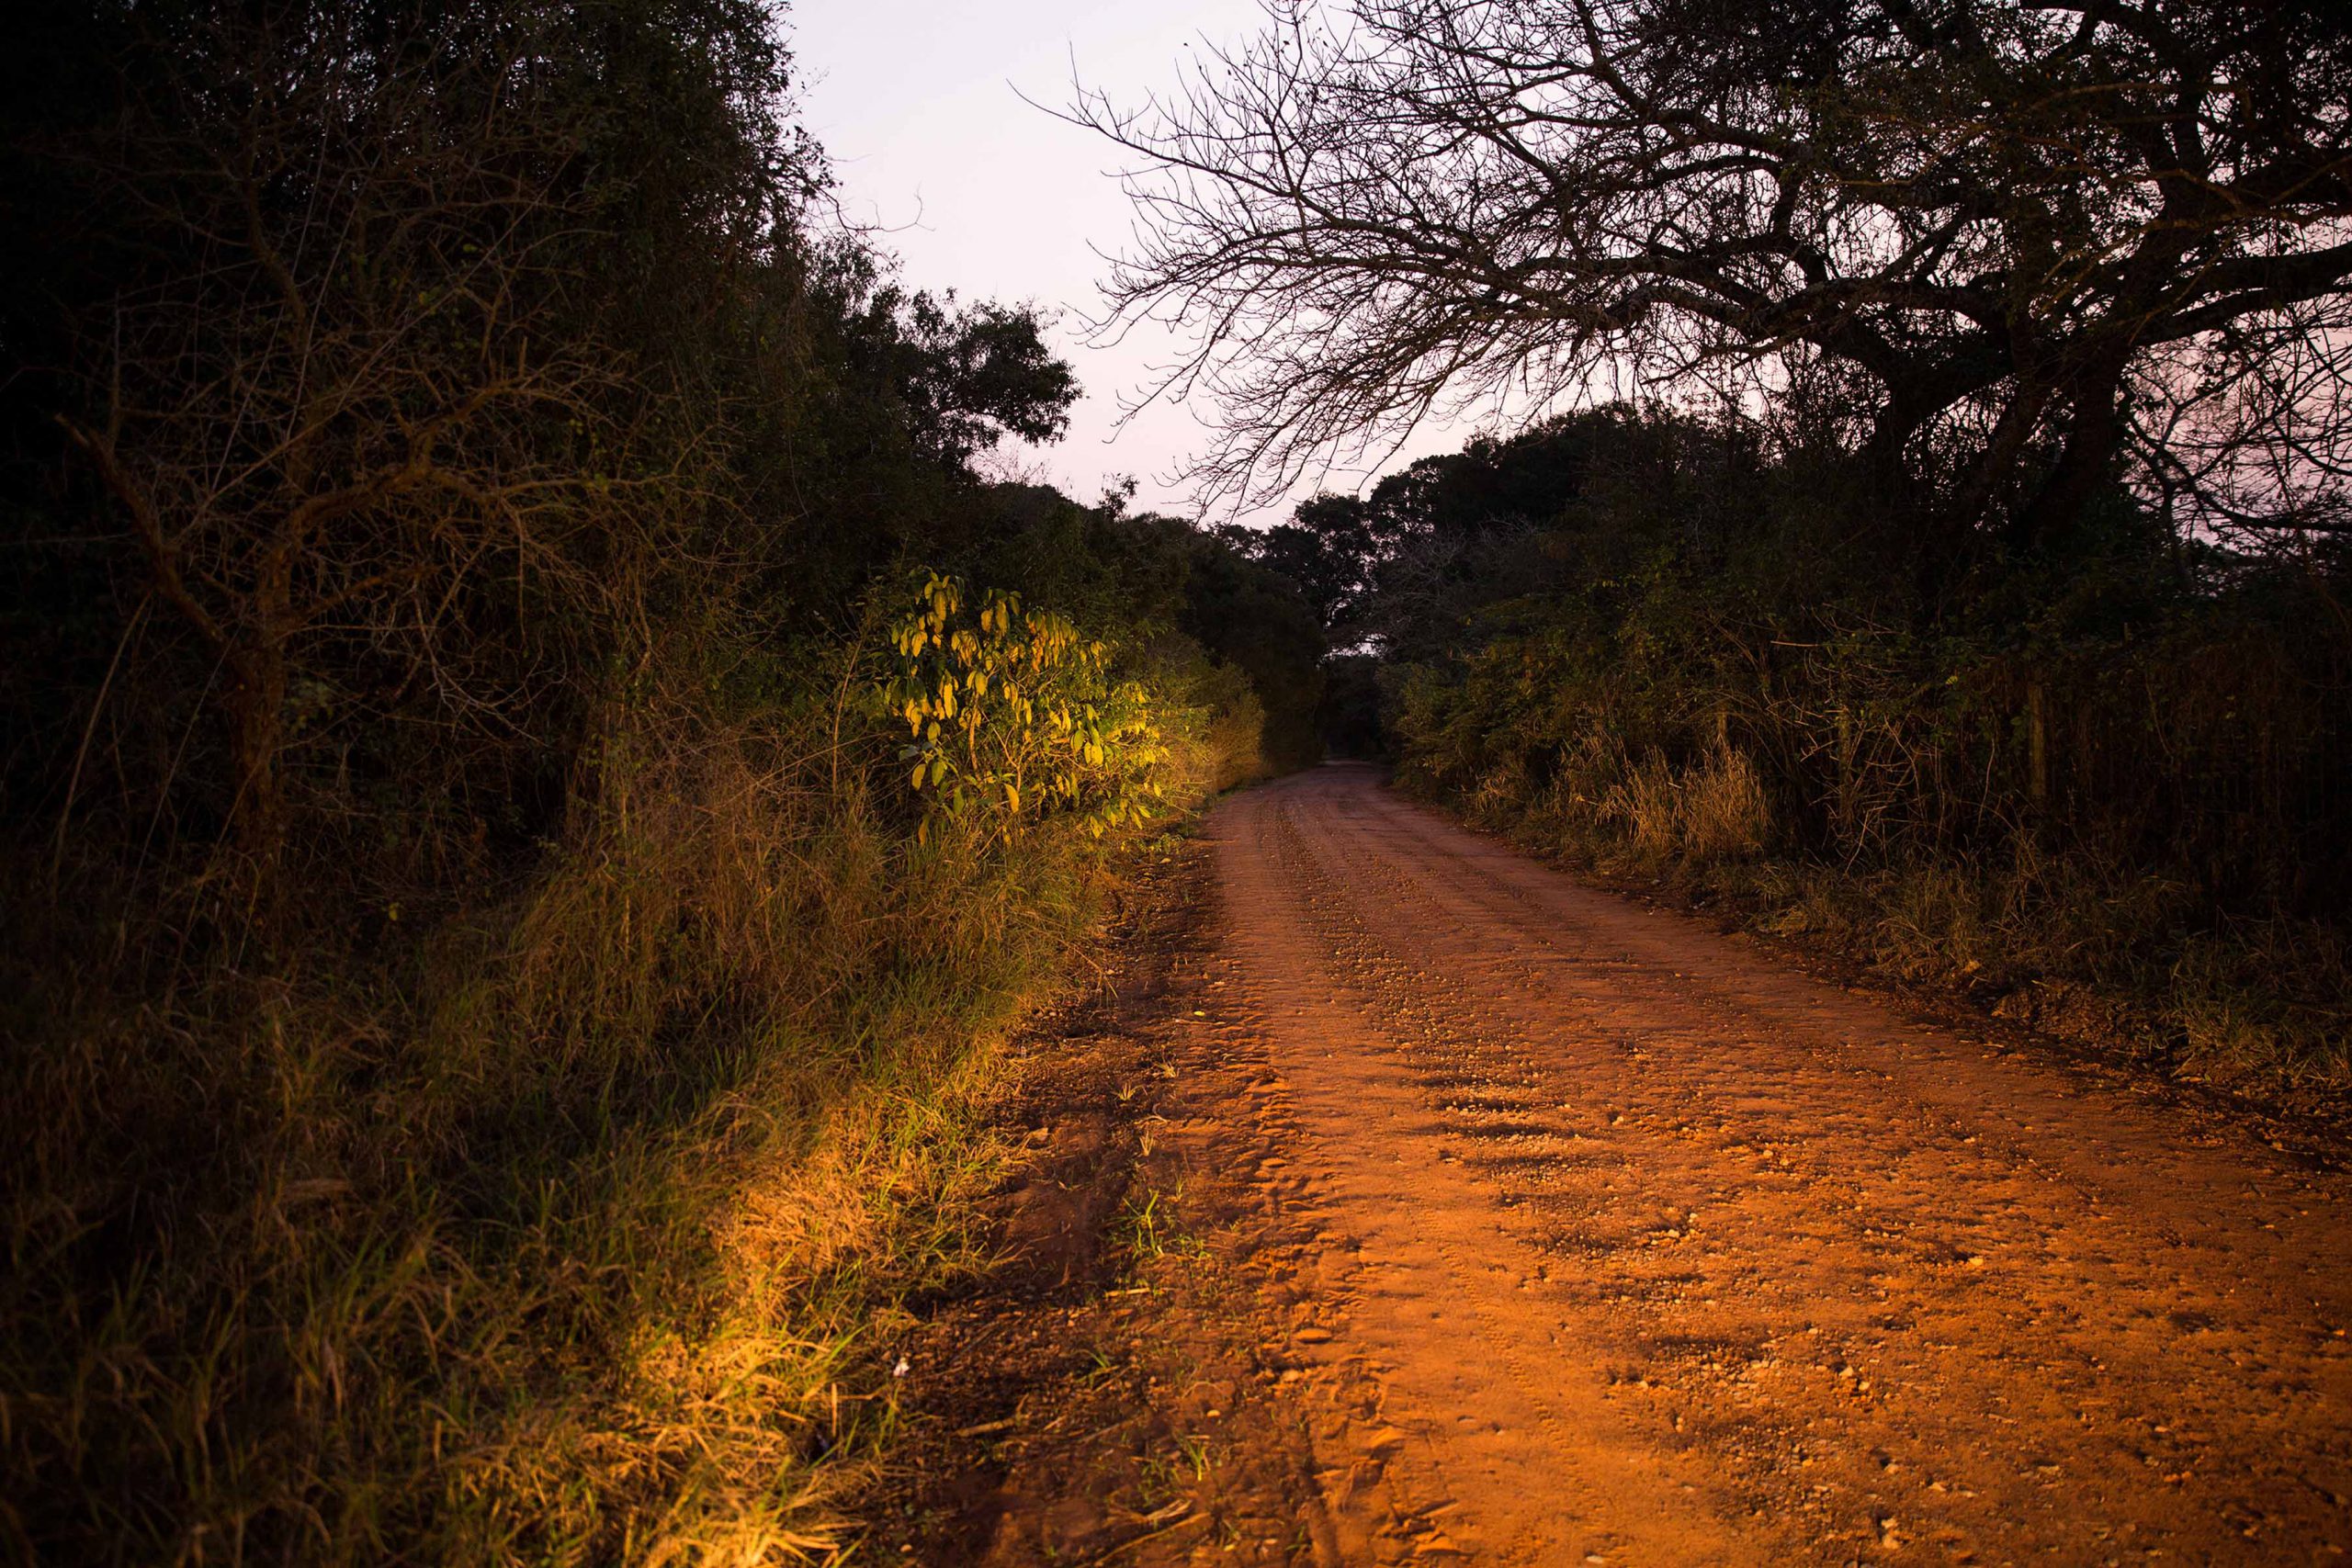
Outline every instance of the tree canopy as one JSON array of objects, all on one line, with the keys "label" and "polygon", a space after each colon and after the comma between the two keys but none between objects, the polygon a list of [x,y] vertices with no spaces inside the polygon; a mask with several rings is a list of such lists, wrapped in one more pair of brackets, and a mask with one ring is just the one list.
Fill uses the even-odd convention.
[{"label": "tree canopy", "polygon": [[1137,156],[1128,178],[1143,222],[1109,283],[1120,314],[1180,318],[1201,336],[1162,390],[1213,393],[1223,423],[1201,477],[1225,493],[1277,491],[1338,453],[1374,451],[1433,411],[1463,400],[1535,410],[1616,390],[1715,398],[1809,422],[1873,459],[1889,495],[1918,496],[1904,473],[1936,479],[1924,518],[1948,556],[1991,534],[2028,546],[2088,501],[2125,459],[2144,492],[2211,524],[2271,531],[2345,528],[2352,423],[2344,386],[2352,281],[2352,37],[2322,8],[2208,0],[1803,0],[1765,6],[1715,0],[1358,0],[1343,15],[1279,5],[1256,42],[1216,57],[1178,96],[1131,110],[1090,95],[1072,112]]}]

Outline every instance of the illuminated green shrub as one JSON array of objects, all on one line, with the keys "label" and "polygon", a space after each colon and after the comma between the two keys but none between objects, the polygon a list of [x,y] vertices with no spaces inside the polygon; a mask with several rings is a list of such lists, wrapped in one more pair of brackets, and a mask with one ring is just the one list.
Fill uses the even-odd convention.
[{"label": "illuminated green shrub", "polygon": [[898,666],[881,688],[885,710],[907,725],[910,738],[899,752],[909,784],[937,811],[982,826],[990,835],[1015,836],[1027,825],[1048,819],[1071,820],[1091,835],[1156,815],[1165,801],[1170,749],[1150,694],[1141,682],[1114,676],[1110,645],[1083,636],[1065,616],[1024,607],[1019,595],[989,591],[972,608],[958,580],[933,573],[922,582],[911,612],[891,627]]}]

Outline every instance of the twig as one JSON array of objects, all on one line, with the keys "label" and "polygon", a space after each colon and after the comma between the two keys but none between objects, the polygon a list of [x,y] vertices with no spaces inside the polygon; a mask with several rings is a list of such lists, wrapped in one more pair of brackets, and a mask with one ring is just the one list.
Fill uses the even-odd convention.
[{"label": "twig", "polygon": [[88,750],[99,718],[105,709],[111,685],[129,647],[141,626],[154,597],[152,590],[143,594],[119,643],[93,704],[77,749],[58,821],[51,866],[51,887],[54,892],[65,848],[68,825]]}]

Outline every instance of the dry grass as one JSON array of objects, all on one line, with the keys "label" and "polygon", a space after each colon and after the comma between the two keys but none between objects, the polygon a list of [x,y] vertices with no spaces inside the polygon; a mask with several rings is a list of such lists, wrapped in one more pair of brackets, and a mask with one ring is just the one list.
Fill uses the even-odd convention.
[{"label": "dry grass", "polygon": [[2073,1043],[2278,1105],[2334,1112],[2352,1095],[2346,1022],[2352,1021],[2352,974],[2334,933],[2321,923],[2276,919],[2201,931],[2189,925],[2180,886],[2074,859],[2053,865],[1922,863],[1859,873],[1824,864],[1783,865],[1756,875],[1704,878],[1708,892],[1754,909],[1760,926],[1860,956],[1889,976],[1960,989],[2004,1016]]},{"label": "dry grass", "polygon": [[2352,1100],[2352,959],[2339,931],[2320,922],[2281,919],[2211,923],[2189,886],[2082,852],[2055,855],[2019,834],[1997,862],[1959,859],[1849,863],[1764,855],[1773,840],[1768,797],[1755,766],[1735,748],[1719,746],[1679,771],[1654,753],[1635,761],[1596,731],[1566,750],[1553,777],[1539,790],[1512,766],[1491,771],[1453,798],[1467,816],[1542,852],[1602,870],[1668,877],[1710,901],[1747,910],[1758,928],[1860,958],[1893,977],[1949,987],[2044,1032],[2274,1104],[2335,1112]]},{"label": "dry grass", "polygon": [[[250,976],[227,969],[143,986],[62,901],[40,953],[19,946],[7,1094],[23,1137],[5,1156],[9,1278],[0,1301],[0,1553],[17,1560],[740,1563],[836,1558],[855,1544],[844,1495],[864,1483],[895,1421],[890,1367],[898,1301],[975,1262],[968,1200],[996,1168],[976,1112],[994,1041],[1061,976],[1113,884],[1100,854],[1048,831],[995,850],[937,829],[924,840],[820,761],[804,732],[680,724],[636,734],[590,815],[529,888],[489,910],[386,928],[378,953]],[[1207,782],[1224,763],[1204,741],[1187,754]]]},{"label": "dry grass", "polygon": [[1522,767],[1511,762],[1486,773],[1461,802],[1468,814],[1487,825],[1506,829],[1539,820],[1562,850],[1589,852],[1599,849],[1649,869],[1675,863],[1702,865],[1754,858],[1771,839],[1770,806],[1758,772],[1743,751],[1721,743],[1679,770],[1655,750],[1635,761],[1614,738],[1591,728],[1563,752],[1548,784],[1534,789]]},{"label": "dry grass", "polygon": [[1630,769],[1617,769],[1619,781],[1606,787],[1595,814],[1600,821],[1614,825],[1625,844],[1643,859],[1658,863],[1678,859],[1699,864],[1751,857],[1761,851],[1770,834],[1770,808],[1758,775],[1745,754],[1722,745],[1694,765],[1678,772],[1655,752]]}]

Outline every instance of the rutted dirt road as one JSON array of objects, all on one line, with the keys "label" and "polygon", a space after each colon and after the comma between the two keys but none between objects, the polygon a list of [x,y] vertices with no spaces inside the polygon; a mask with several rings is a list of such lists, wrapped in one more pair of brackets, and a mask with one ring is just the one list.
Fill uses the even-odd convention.
[{"label": "rutted dirt road", "polygon": [[[1165,1076],[1193,1083],[1160,1134],[1261,1283],[1249,1343],[1264,1401],[1288,1402],[1294,1455],[1263,1468],[1299,1527],[1168,1537],[1210,1562],[1241,1543],[1266,1561],[1675,1563],[2328,1561],[2352,1544],[2352,1180],[2280,1153],[2213,1114],[1821,981],[1703,922],[1583,886],[1396,797],[1364,767],[1330,766],[1233,798],[1209,820],[1217,897],[1186,977]],[[1229,1380],[1177,1422],[1215,1437],[1249,1400]],[[1193,1303],[1149,1328],[1116,1319],[1101,1331],[1137,1346],[1228,1308]],[[1040,1551],[1013,1506],[992,1556],[1006,1562]]]}]

